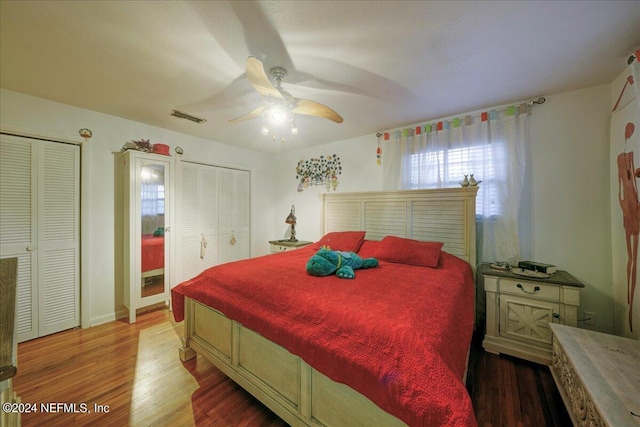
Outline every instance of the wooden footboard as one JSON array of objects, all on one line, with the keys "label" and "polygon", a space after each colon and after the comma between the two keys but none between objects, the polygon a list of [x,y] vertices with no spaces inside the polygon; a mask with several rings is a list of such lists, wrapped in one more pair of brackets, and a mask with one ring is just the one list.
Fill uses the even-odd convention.
[{"label": "wooden footboard", "polygon": [[378,426],[407,426],[401,420],[385,412],[363,395],[343,384],[335,382],[305,363],[301,358],[211,308],[189,298],[185,298],[185,330],[180,355],[183,361],[193,358],[197,353],[203,356],[288,423],[294,426],[350,426],[355,425]]}]

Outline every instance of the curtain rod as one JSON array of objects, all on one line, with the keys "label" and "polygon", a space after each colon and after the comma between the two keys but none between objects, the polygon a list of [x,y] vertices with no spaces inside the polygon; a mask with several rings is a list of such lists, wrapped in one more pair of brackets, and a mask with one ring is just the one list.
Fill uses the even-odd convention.
[{"label": "curtain rod", "polygon": [[462,117],[479,115],[484,112],[491,111],[503,111],[513,106],[524,105],[530,106],[543,104],[547,101],[545,97],[539,97],[536,99],[531,99],[531,100],[505,104],[493,107],[476,110],[471,112],[453,115],[442,118],[426,120],[410,125],[392,128],[385,131],[380,131],[375,134],[378,138],[385,132],[392,132],[418,126],[425,123],[443,122]]}]

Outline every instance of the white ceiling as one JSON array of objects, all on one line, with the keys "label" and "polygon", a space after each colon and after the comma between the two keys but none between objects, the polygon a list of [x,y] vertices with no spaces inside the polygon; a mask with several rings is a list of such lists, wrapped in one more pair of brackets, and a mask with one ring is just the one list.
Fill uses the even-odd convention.
[{"label": "white ceiling", "polygon": [[[640,1],[231,1],[0,1],[0,87],[229,144],[267,152],[276,152],[346,139],[475,110],[611,82],[624,70],[629,53],[640,47]],[[263,60],[266,69],[283,65],[289,73],[282,86],[294,96],[315,100],[333,108],[345,118],[342,124],[306,115],[296,118],[300,134],[287,136],[284,144],[260,133],[260,118],[232,125],[226,121],[244,114],[264,102],[245,78],[245,61],[251,55]],[[168,115],[174,108],[207,119],[200,125]],[[146,137],[131,134],[132,140]]]}]

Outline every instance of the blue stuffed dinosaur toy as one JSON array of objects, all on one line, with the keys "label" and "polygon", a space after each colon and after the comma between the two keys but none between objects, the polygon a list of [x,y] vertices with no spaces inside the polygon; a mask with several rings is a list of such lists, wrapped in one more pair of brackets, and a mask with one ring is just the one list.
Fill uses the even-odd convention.
[{"label": "blue stuffed dinosaur toy", "polygon": [[378,260],[374,258],[363,259],[354,252],[333,251],[328,248],[323,247],[307,261],[306,270],[310,275],[322,277],[335,273],[339,278],[352,279],[356,276],[354,270],[364,268],[372,268],[378,266]]}]

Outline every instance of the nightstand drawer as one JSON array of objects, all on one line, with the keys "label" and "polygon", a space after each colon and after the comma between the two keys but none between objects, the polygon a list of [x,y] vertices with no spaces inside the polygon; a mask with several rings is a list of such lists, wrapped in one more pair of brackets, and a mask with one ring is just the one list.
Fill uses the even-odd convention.
[{"label": "nightstand drawer", "polygon": [[523,280],[516,280],[504,278],[501,278],[500,283],[500,292],[503,293],[531,297],[556,301],[560,301],[560,287],[555,285],[545,284],[538,282],[534,282]]}]

